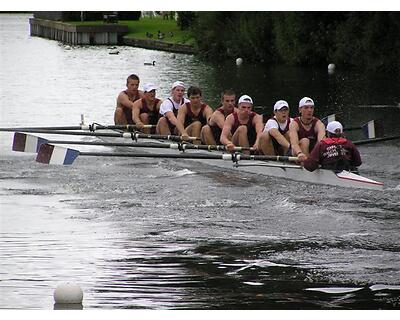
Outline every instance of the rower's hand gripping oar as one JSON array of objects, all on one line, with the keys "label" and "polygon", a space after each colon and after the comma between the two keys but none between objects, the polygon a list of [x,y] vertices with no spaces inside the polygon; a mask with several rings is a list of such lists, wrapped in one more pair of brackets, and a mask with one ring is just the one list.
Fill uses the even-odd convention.
[{"label": "rower's hand gripping oar", "polygon": [[280,156],[256,155],[229,154],[231,153],[222,154],[204,153],[190,153],[168,154],[142,153],[103,152],[81,152],[77,150],[44,143],[40,145],[38,155],[37,153],[36,161],[41,163],[48,164],[68,165],[72,164],[79,155],[84,156],[124,157],[141,158],[143,157],[150,158],[161,158],[184,159],[202,159],[229,160],[236,163],[241,160],[286,161],[298,161],[298,157]]}]

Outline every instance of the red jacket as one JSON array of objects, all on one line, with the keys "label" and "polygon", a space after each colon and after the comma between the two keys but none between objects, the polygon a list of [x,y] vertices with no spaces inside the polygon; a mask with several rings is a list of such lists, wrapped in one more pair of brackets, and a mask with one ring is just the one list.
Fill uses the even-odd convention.
[{"label": "red jacket", "polygon": [[304,162],[304,166],[308,171],[313,171],[319,167],[319,164],[322,168],[335,170],[339,171],[344,170],[351,170],[361,165],[362,161],[359,152],[353,143],[345,138],[341,137],[332,137],[328,138],[325,138],[316,144],[311,153],[309,158]]}]

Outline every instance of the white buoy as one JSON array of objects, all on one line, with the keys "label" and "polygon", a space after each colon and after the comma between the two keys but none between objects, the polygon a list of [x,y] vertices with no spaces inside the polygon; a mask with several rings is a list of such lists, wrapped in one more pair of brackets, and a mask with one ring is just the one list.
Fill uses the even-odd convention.
[{"label": "white buoy", "polygon": [[331,63],[328,65],[328,70],[333,70],[331,71],[335,70],[336,67],[335,64]]},{"label": "white buoy", "polygon": [[54,292],[54,299],[55,303],[62,304],[82,304],[83,296],[83,292],[79,285],[69,282],[65,282],[67,283],[62,283],[58,285]]},{"label": "white buoy", "polygon": [[113,49],[109,51],[109,55],[110,54],[116,55],[120,53],[119,52],[117,49]]},{"label": "white buoy", "polygon": [[243,59],[239,57],[239,58],[236,59],[236,65],[238,66],[242,65],[243,61]]},{"label": "white buoy", "polygon": [[65,50],[71,50],[71,46],[67,45],[65,46]]}]

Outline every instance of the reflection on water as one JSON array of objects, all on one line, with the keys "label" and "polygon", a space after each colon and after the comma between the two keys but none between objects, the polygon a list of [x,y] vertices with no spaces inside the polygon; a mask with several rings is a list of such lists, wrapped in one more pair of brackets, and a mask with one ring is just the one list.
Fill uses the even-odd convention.
[{"label": "reflection on water", "polygon": [[[363,158],[362,170],[368,176],[385,182],[385,192],[350,190],[285,181],[275,178],[240,173],[186,161],[147,159],[80,158],[70,167],[45,166],[34,162],[34,155],[10,152],[11,133],[0,133],[1,275],[0,309],[58,309],[64,307],[54,305],[53,292],[59,282],[70,281],[78,283],[84,291],[83,308],[167,309],[399,309],[400,303],[399,232],[400,189],[399,141],[360,147]],[[83,112],[89,122],[111,123],[117,93],[123,89],[127,74],[138,73],[143,82],[157,82],[159,97],[168,96],[171,82],[178,79],[203,87],[205,100],[215,107],[222,89],[232,87],[239,94],[250,94],[266,113],[277,99],[287,99],[295,115],[297,102],[304,95],[315,98],[319,116],[334,112],[350,126],[383,116],[386,130],[396,132],[400,118],[398,79],[380,75],[359,74],[341,70],[330,76],[323,70],[244,64],[238,69],[232,60],[216,66],[190,56],[121,46],[119,55],[109,55],[106,47],[77,47],[67,50],[59,43],[29,36],[28,15],[0,14],[2,65],[0,70],[1,90],[1,126],[77,125]],[[143,61],[157,60],[157,67],[144,66]]]}]

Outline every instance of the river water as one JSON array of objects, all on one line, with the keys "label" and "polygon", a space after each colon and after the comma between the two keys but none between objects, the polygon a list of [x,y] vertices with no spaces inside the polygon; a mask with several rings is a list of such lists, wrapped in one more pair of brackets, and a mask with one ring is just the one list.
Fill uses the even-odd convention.
[{"label": "river water", "polygon": [[[53,291],[60,282],[70,281],[79,284],[84,292],[83,309],[399,309],[400,302],[400,141],[360,146],[364,164],[361,168],[363,175],[385,182],[385,191],[379,192],[312,185],[268,177],[245,174],[180,160],[80,157],[72,166],[64,167],[42,165],[35,162],[33,155],[11,152],[12,133],[0,132],[0,194],[1,216],[0,309],[54,309]],[[29,36],[28,14],[0,14],[1,90],[1,111],[0,126],[36,126],[77,125],[83,113],[87,122],[111,123],[117,94],[123,89],[127,74],[138,73],[142,83],[153,81],[158,87],[158,97],[165,98],[173,81],[179,80],[202,87],[204,100],[214,107],[223,88],[234,88],[238,94],[250,94],[263,112],[268,112],[277,99],[286,99],[292,107],[291,114],[295,116],[297,100],[306,95],[315,98],[319,117],[335,112],[346,125],[359,125],[373,119],[384,118],[386,134],[399,132],[400,110],[400,78],[388,75],[349,72],[340,68],[331,76],[325,70],[243,64],[239,69],[232,60],[219,65],[205,63],[192,56],[120,46],[120,55],[109,55],[107,46],[68,48],[57,42]],[[145,66],[144,62],[154,61],[156,66]]]}]

